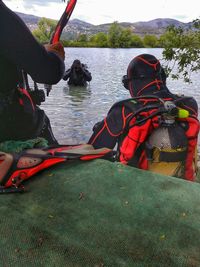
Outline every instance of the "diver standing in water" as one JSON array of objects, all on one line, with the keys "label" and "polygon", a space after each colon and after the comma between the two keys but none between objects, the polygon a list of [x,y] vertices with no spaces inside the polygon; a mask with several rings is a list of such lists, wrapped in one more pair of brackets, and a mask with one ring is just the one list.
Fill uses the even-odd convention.
[{"label": "diver standing in water", "polygon": [[63,77],[63,80],[67,81],[68,79],[68,85],[79,86],[86,86],[88,81],[89,83],[92,79],[91,73],[87,70],[87,66],[86,65],[81,63],[80,60],[76,59],[73,63],[70,69],[68,69],[65,73]]}]

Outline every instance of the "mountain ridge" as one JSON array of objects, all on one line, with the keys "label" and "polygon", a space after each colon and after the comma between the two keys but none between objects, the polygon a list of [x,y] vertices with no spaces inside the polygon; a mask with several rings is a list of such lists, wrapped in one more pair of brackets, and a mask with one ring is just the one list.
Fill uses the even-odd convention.
[{"label": "mountain ridge", "polygon": [[[164,33],[167,27],[173,25],[176,27],[180,27],[184,29],[188,29],[191,28],[192,22],[185,23],[174,19],[168,18],[158,18],[151,20],[147,21],[129,22],[118,22],[119,25],[124,28],[130,28],[134,34],[141,36],[148,34],[152,34],[158,36]],[[96,25],[80,20],[76,18],[69,21],[63,32],[63,37],[68,38],[72,38],[81,34],[86,34],[91,35],[99,33],[97,32],[102,32],[107,33],[112,23],[108,23]],[[16,12],[30,29],[33,30],[37,28],[37,24],[41,17],[29,14],[19,13],[21,12]]]}]

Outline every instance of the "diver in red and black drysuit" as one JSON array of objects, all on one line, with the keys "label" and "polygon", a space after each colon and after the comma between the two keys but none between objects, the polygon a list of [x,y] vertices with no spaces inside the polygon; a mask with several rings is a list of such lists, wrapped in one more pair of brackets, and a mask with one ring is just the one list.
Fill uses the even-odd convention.
[{"label": "diver in red and black drysuit", "polygon": [[0,0],[0,33],[1,37],[0,46],[0,74],[1,72],[0,82],[0,142],[8,140],[24,140],[39,137],[43,137],[51,144],[56,144],[57,142],[52,132],[49,119],[34,101],[30,94],[24,89],[20,87],[23,85],[22,71],[28,74],[36,82],[46,84],[57,84],[63,76],[65,68],[63,60],[64,60],[64,50],[62,45],[58,43],[44,47],[38,43],[24,23],[16,14],[6,7],[6,5]]},{"label": "diver in red and black drysuit", "polygon": [[[190,180],[194,180],[195,176],[195,171],[193,168],[193,160],[195,151],[197,144],[197,137],[199,132],[198,109],[197,103],[194,98],[190,97],[186,98],[171,93],[166,86],[166,75],[158,60],[153,55],[143,54],[134,58],[129,64],[127,71],[127,75],[123,76],[122,82],[123,82],[125,88],[129,90],[132,98],[121,101],[116,103],[112,106],[104,120],[96,123],[93,129],[93,133],[88,142],[96,148],[107,147],[112,149],[117,145],[118,154],[117,159],[121,162],[142,169],[148,170],[148,157],[145,143],[154,129],[159,128],[159,117],[151,115],[157,111],[158,97],[165,100],[175,101],[179,107],[188,111],[190,115],[187,119],[180,119],[181,123],[181,128],[183,128],[187,141],[187,154],[184,155],[184,173],[181,177]],[[181,154],[175,155],[174,157]]]}]

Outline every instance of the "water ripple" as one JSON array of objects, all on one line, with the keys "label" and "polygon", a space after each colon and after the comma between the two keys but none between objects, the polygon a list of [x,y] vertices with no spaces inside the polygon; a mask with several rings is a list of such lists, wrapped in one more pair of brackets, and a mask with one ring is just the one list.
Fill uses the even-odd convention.
[{"label": "water ripple", "polygon": [[[161,59],[162,49],[126,49],[80,48],[66,48],[66,69],[70,67],[74,59],[79,59],[88,66],[89,71],[91,71],[93,79],[86,88],[81,87],[73,88],[68,88],[66,81],[61,80],[58,84],[54,86],[49,96],[41,106],[46,112],[50,119],[55,137],[62,143],[75,144],[85,142],[86,143],[92,132],[92,128],[95,122],[103,119],[111,106],[115,102],[129,97],[128,91],[122,86],[121,79],[126,72],[128,64],[132,58],[141,53],[150,53]],[[176,81],[168,80],[168,87],[172,92],[194,96],[199,103],[200,99],[200,84],[199,75],[195,74],[193,77],[193,84],[188,85],[180,81]],[[41,89],[43,89],[43,85],[39,85]]]}]

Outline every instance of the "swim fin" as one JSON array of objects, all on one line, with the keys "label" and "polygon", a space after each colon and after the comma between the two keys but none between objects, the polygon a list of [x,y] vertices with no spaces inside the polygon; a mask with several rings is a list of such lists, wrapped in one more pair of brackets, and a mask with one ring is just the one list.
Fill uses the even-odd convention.
[{"label": "swim fin", "polygon": [[55,147],[52,146],[47,148],[41,149],[28,149],[23,151],[19,153],[11,154],[0,152],[0,193],[21,192],[24,190],[22,183],[37,173],[43,170],[59,163],[63,163],[72,160],[90,160],[98,158],[111,158],[113,155],[111,149],[105,148],[98,149],[94,149],[92,145],[86,144],[76,145],[72,146],[64,145],[59,145]]}]

